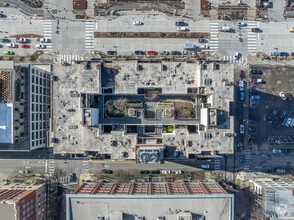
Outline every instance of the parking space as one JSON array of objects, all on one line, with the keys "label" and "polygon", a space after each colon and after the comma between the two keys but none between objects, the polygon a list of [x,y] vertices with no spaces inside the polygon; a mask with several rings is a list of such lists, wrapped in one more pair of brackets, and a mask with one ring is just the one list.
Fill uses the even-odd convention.
[{"label": "parking space", "polygon": [[[291,142],[292,137],[294,130],[294,123],[292,124],[294,117],[294,111],[293,109],[294,105],[293,100],[290,100],[293,93],[294,78],[293,80],[294,73],[293,69],[289,66],[259,65],[251,65],[250,69],[262,70],[262,74],[251,74],[250,78],[257,78],[261,80],[259,83],[249,82],[250,96],[250,125],[249,134],[254,143],[261,144],[268,141],[276,143],[287,143]],[[282,92],[287,95],[287,98],[282,98],[280,94]],[[252,97],[256,97],[253,100]]]}]

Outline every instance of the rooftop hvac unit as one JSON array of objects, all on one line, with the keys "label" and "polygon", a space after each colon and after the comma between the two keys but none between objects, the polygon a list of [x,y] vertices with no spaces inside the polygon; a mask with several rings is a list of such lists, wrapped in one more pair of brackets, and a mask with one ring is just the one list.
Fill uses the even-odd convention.
[{"label": "rooftop hvac unit", "polygon": [[140,158],[142,162],[145,162],[149,161],[150,157],[150,155],[151,154],[144,152],[140,154]]},{"label": "rooftop hvac unit", "polygon": [[153,152],[155,153],[150,153],[150,161],[152,162],[156,162],[158,159],[158,152]]}]

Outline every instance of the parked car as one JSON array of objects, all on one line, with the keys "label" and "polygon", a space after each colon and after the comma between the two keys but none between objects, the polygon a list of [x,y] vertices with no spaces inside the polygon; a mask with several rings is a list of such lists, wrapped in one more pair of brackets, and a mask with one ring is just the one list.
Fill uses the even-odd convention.
[{"label": "parked car", "polygon": [[285,52],[280,52],[279,51],[278,56],[289,56],[289,53]]},{"label": "parked car", "polygon": [[17,41],[21,43],[26,43],[27,41],[27,39],[25,38],[19,38]]},{"label": "parked car", "polygon": [[170,174],[172,172],[169,170],[162,170],[162,174]]},{"label": "parked car", "polygon": [[100,173],[111,174],[114,172],[112,170],[108,170],[104,169],[100,171]]},{"label": "parked car", "polygon": [[245,76],[245,72],[242,70],[240,70],[240,77],[242,80]]},{"label": "parked car", "polygon": [[6,44],[6,47],[15,48],[17,46],[15,44],[11,43],[10,44]]},{"label": "parked car", "polygon": [[5,38],[1,39],[0,38],[0,42],[10,42],[10,40]]},{"label": "parked car", "polygon": [[150,171],[148,170],[142,170],[141,169],[140,174],[150,174]]},{"label": "parked car", "polygon": [[181,55],[181,52],[179,51],[171,51],[171,55]]},{"label": "parked car", "polygon": [[29,45],[22,44],[21,47],[24,48],[29,48]]},{"label": "parked car", "polygon": [[243,124],[240,124],[240,134],[244,134],[245,130],[245,128]]},{"label": "parked car", "polygon": [[280,92],[279,94],[282,99],[282,100],[286,100],[287,99],[284,92]]},{"label": "parked car", "polygon": [[254,100],[259,100],[260,98],[260,96],[258,95],[254,96],[251,96],[251,99]]},{"label": "parked car", "polygon": [[14,55],[14,52],[10,51],[4,51],[3,53],[6,55]]},{"label": "parked car", "polygon": [[156,55],[156,51],[147,51],[147,54],[150,55]]},{"label": "parked car", "polygon": [[36,44],[36,48],[41,49],[45,49],[46,47],[46,45],[40,44]]},{"label": "parked car", "polygon": [[201,44],[200,49],[209,49],[210,48],[208,44],[204,45],[202,45]]},{"label": "parked car", "polygon": [[133,52],[135,53],[133,54],[138,55],[144,55],[146,53],[143,51],[137,50]]},{"label": "parked car", "polygon": [[176,170],[172,172],[175,174],[182,174],[184,172],[181,170]]},{"label": "parked car", "polygon": [[292,118],[288,118],[287,120],[286,127],[289,127],[292,122]]},{"label": "parked car", "polygon": [[68,125],[68,129],[77,129],[79,127],[76,125]]},{"label": "parked car", "polygon": [[254,94],[259,94],[261,92],[257,90],[252,90],[251,88],[251,93]]},{"label": "parked car", "polygon": [[40,38],[40,42],[45,43],[49,43],[51,40],[47,38]]},{"label": "parked car", "polygon": [[294,119],[292,119],[292,121],[290,125],[292,127],[294,127]]},{"label": "parked car", "polygon": [[140,21],[135,21],[134,20],[133,25],[142,25],[142,22]]},{"label": "parked car", "polygon": [[186,31],[189,30],[185,27],[178,27],[177,30],[180,31]]},{"label": "parked car", "polygon": [[244,92],[240,92],[240,100],[243,101],[244,101],[245,97],[245,93]]},{"label": "parked car", "polygon": [[175,22],[175,25],[178,26],[185,26],[186,24],[186,23],[182,21],[179,21]]},{"label": "parked car", "polygon": [[54,81],[58,81],[59,78],[56,76],[52,76],[52,80]]},{"label": "parked car", "polygon": [[248,163],[250,161],[247,159],[240,159],[240,162],[243,163]]},{"label": "parked car", "polygon": [[209,41],[206,39],[201,39],[203,38],[197,40],[199,41],[197,42],[202,43],[207,43]]},{"label": "parked car", "polygon": [[281,115],[280,116],[281,119],[284,119],[286,117],[287,111],[283,111]]},{"label": "parked car", "polygon": [[192,55],[192,52],[190,51],[183,51],[182,54],[185,55]]},{"label": "parked car", "polygon": [[151,174],[160,174],[160,171],[158,170],[151,170]]},{"label": "parked car", "polygon": [[262,79],[255,78],[251,78],[250,81],[252,83],[262,83]]},{"label": "parked car", "polygon": [[251,31],[257,33],[258,33],[262,32],[260,28],[252,28]]},{"label": "parked car", "polygon": [[285,127],[287,123],[288,119],[289,118],[284,118],[284,120],[282,124],[283,127]]},{"label": "parked car", "polygon": [[208,164],[201,164],[201,168],[204,169],[209,169],[210,167],[210,165]]},{"label": "parked car", "polygon": [[276,52],[272,52],[271,51],[270,56],[278,56],[278,53]]},{"label": "parked car", "polygon": [[251,70],[251,74],[257,74],[261,75],[262,73],[262,71],[260,70]]},{"label": "parked car", "polygon": [[169,55],[171,53],[168,51],[160,51],[160,53],[159,51],[160,55]]},{"label": "parked car", "polygon": [[107,55],[117,55],[117,51],[107,51]]},{"label": "parked car", "polygon": [[281,149],[273,149],[273,153],[281,153],[282,152]]}]

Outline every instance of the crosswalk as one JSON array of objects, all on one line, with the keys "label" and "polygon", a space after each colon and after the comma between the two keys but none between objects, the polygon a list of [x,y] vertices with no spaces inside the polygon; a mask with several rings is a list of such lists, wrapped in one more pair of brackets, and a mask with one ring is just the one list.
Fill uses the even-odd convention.
[{"label": "crosswalk", "polygon": [[250,170],[251,168],[251,154],[250,150],[246,150],[244,151],[245,153],[244,159],[248,161],[244,163],[244,169],[246,170]]},{"label": "crosswalk", "polygon": [[84,172],[88,173],[89,171],[89,160],[84,160],[83,162]]},{"label": "crosswalk", "polygon": [[46,49],[48,50],[52,50],[52,20],[43,20],[43,34],[44,38],[46,38],[50,39],[50,42],[46,43],[41,43],[45,45],[46,45]]},{"label": "crosswalk", "polygon": [[55,170],[55,159],[54,154],[50,154],[49,156],[48,163],[48,173],[50,174],[54,174]]},{"label": "crosswalk", "polygon": [[255,50],[256,52],[256,45],[257,37],[257,33],[251,31],[252,28],[256,28],[256,22],[254,21],[248,21],[247,26],[247,35],[248,35],[247,39],[247,43],[248,51],[254,52]]},{"label": "crosswalk", "polygon": [[219,31],[218,22],[214,21],[210,21],[209,25],[210,37],[210,49],[214,51],[218,51],[218,33]]},{"label": "crosswalk", "polygon": [[222,60],[225,61],[229,62],[230,63],[238,63],[242,64],[244,62],[244,58],[242,57],[237,60],[235,59],[233,55],[229,56],[223,56]]},{"label": "crosswalk", "polygon": [[82,60],[81,55],[77,54],[60,54],[59,56],[59,60],[60,62],[64,61],[63,62],[65,61],[69,63],[71,63],[73,61],[78,61]]},{"label": "crosswalk", "polygon": [[90,50],[94,49],[94,22],[92,21],[86,21],[85,26],[85,48],[86,50]]},{"label": "crosswalk", "polygon": [[214,162],[214,169],[216,170],[220,170],[221,166],[220,162],[221,164],[220,159],[215,159]]}]

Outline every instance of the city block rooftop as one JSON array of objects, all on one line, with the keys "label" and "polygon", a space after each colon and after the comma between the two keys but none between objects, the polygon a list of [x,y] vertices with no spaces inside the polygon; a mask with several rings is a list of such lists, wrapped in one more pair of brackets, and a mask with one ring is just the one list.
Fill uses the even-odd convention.
[{"label": "city block rooftop", "polygon": [[56,70],[54,74],[53,91],[53,130],[50,135],[50,145],[54,147],[54,153],[90,153],[102,158],[121,159],[133,159],[139,162],[146,162],[147,155],[141,153],[152,152],[157,154],[158,161],[168,158],[172,159],[176,158],[183,159],[196,156],[201,157],[216,156],[233,152],[234,136],[234,118],[230,109],[234,99],[233,64],[168,62],[112,61],[114,62],[91,62],[91,68],[85,68],[83,64],[68,66],[56,65]]}]

